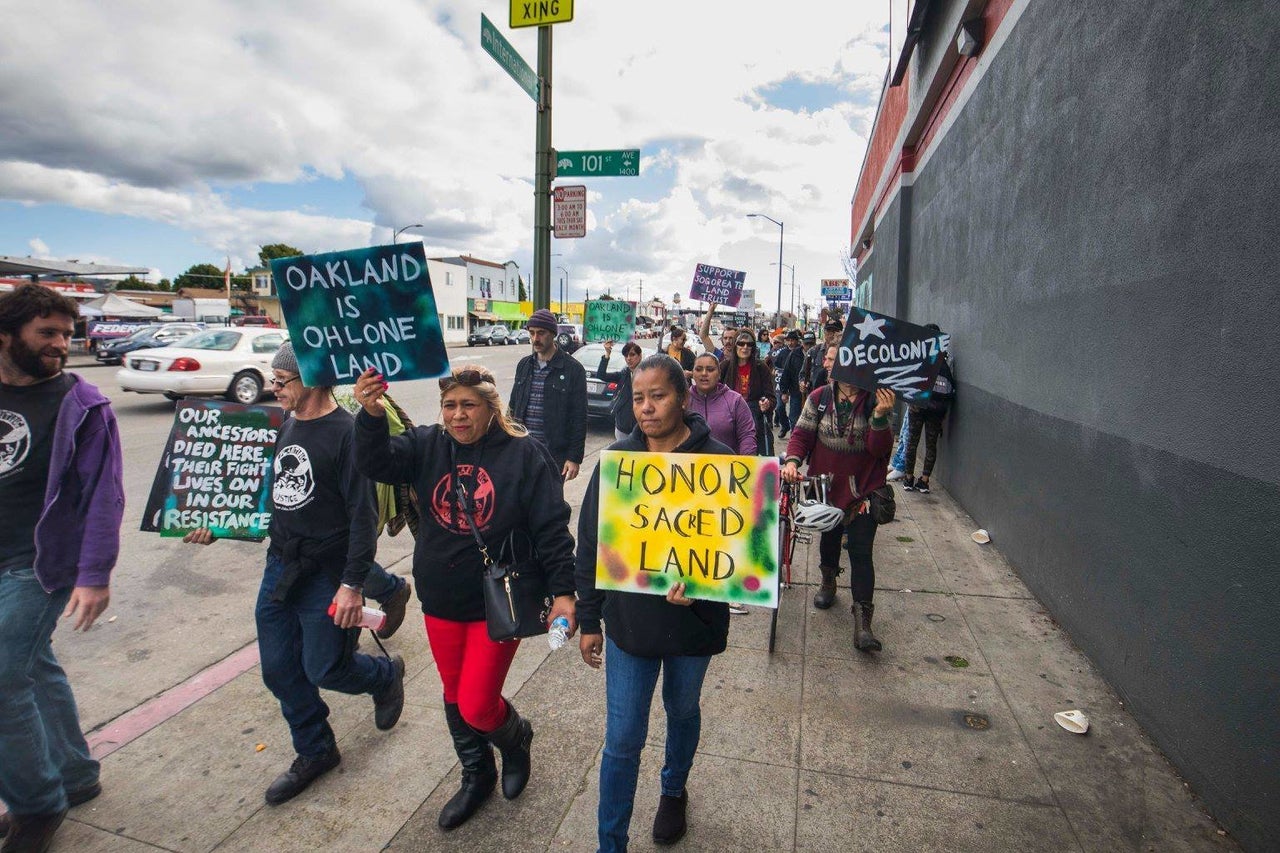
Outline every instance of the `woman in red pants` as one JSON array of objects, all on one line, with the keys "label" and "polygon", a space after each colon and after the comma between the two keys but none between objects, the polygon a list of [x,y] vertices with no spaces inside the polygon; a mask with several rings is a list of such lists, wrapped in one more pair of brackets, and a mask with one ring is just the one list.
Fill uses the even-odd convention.
[{"label": "woman in red pants", "polygon": [[500,693],[519,641],[493,642],[487,635],[482,588],[483,560],[464,514],[468,515],[494,555],[512,535],[519,553],[536,550],[555,601],[548,619],[565,616],[575,631],[573,540],[568,529],[570,514],[557,470],[547,450],[507,417],[491,371],[467,366],[440,380],[442,425],[420,426],[390,437],[381,399],[387,387],[381,376],[368,370],[358,379],[354,393],[363,410],[356,419],[356,469],[379,482],[413,484],[424,507],[413,559],[415,585],[422,604],[429,643],[443,684],[446,720],[463,769],[462,786],[438,816],[441,828],[452,829],[467,820],[488,798],[498,782],[492,746],[502,754],[502,792],[509,800],[519,795],[529,779],[532,727]]}]

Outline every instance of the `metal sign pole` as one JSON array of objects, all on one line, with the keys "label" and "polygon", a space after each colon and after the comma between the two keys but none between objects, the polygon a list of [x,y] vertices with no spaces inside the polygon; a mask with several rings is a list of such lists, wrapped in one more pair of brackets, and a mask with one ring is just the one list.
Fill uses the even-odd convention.
[{"label": "metal sign pole", "polygon": [[535,169],[535,219],[533,305],[535,310],[550,307],[551,182],[554,176],[554,152],[552,145],[552,26],[538,26],[537,72],[541,81],[540,98],[537,109]]}]

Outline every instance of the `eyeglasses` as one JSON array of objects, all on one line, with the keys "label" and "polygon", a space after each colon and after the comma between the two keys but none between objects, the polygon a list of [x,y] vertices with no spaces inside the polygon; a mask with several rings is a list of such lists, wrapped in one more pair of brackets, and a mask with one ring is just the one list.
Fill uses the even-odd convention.
[{"label": "eyeglasses", "polygon": [[273,377],[270,381],[270,385],[274,390],[278,390],[286,386],[291,382],[292,382],[301,378],[299,376],[295,376],[288,379],[280,380]]},{"label": "eyeglasses", "polygon": [[747,341],[737,341],[736,346],[740,348],[745,347],[750,348],[755,343],[751,341]]},{"label": "eyeglasses", "polygon": [[476,386],[482,383],[497,384],[494,376],[488,371],[473,367],[469,367],[455,371],[451,376],[439,378],[438,383],[441,391],[447,391],[458,385],[470,387]]}]

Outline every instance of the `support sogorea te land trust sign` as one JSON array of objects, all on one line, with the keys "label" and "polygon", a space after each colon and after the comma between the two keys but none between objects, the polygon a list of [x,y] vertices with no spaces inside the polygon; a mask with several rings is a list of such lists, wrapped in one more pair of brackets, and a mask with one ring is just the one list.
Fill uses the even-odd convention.
[{"label": "support sogorea te land trust sign", "polygon": [[741,299],[746,275],[745,271],[737,271],[705,264],[697,264],[690,293],[692,299],[733,307],[737,307]]},{"label": "support sogorea te land trust sign", "polygon": [[405,380],[440,377],[449,373],[449,363],[422,244],[418,242],[272,260],[272,274],[304,384],[312,387],[353,383],[366,368],[374,368],[386,379]]},{"label": "support sogorea te land trust sign", "polygon": [[273,470],[276,438],[286,414],[277,407],[250,406],[211,400],[183,400],[176,406],[175,419],[149,495],[140,530],[176,537],[206,527],[218,538],[259,541],[266,536],[271,519]]},{"label": "support sogorea te land trust sign", "polygon": [[610,299],[587,302],[584,323],[584,342],[598,342],[609,341],[622,342],[631,340],[634,336],[636,325],[635,310],[630,302]]},{"label": "support sogorea te land trust sign", "polygon": [[778,524],[779,460],[761,457],[640,452],[608,450],[601,453],[596,588],[664,595],[673,584],[686,583],[686,597],[776,607],[778,578]]},{"label": "support sogorea te land trust sign", "polygon": [[832,373],[834,379],[868,390],[884,387],[891,389],[906,403],[919,406],[932,396],[934,384],[942,364],[942,354],[949,349],[950,335],[855,307],[850,312]]}]

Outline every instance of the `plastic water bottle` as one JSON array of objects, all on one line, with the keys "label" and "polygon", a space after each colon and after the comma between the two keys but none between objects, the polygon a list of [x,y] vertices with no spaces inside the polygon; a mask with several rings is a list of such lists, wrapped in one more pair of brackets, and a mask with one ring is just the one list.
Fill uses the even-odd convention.
[{"label": "plastic water bottle", "polygon": [[[362,609],[361,619],[357,627],[366,628],[375,631],[380,630],[383,626],[386,620],[386,613],[375,608],[364,606]],[[336,605],[331,603],[327,611],[329,616],[334,616],[336,612]]]},{"label": "plastic water bottle", "polygon": [[567,618],[559,615],[551,624],[548,634],[548,640],[550,648],[553,652],[563,647],[567,641],[569,624]]}]

